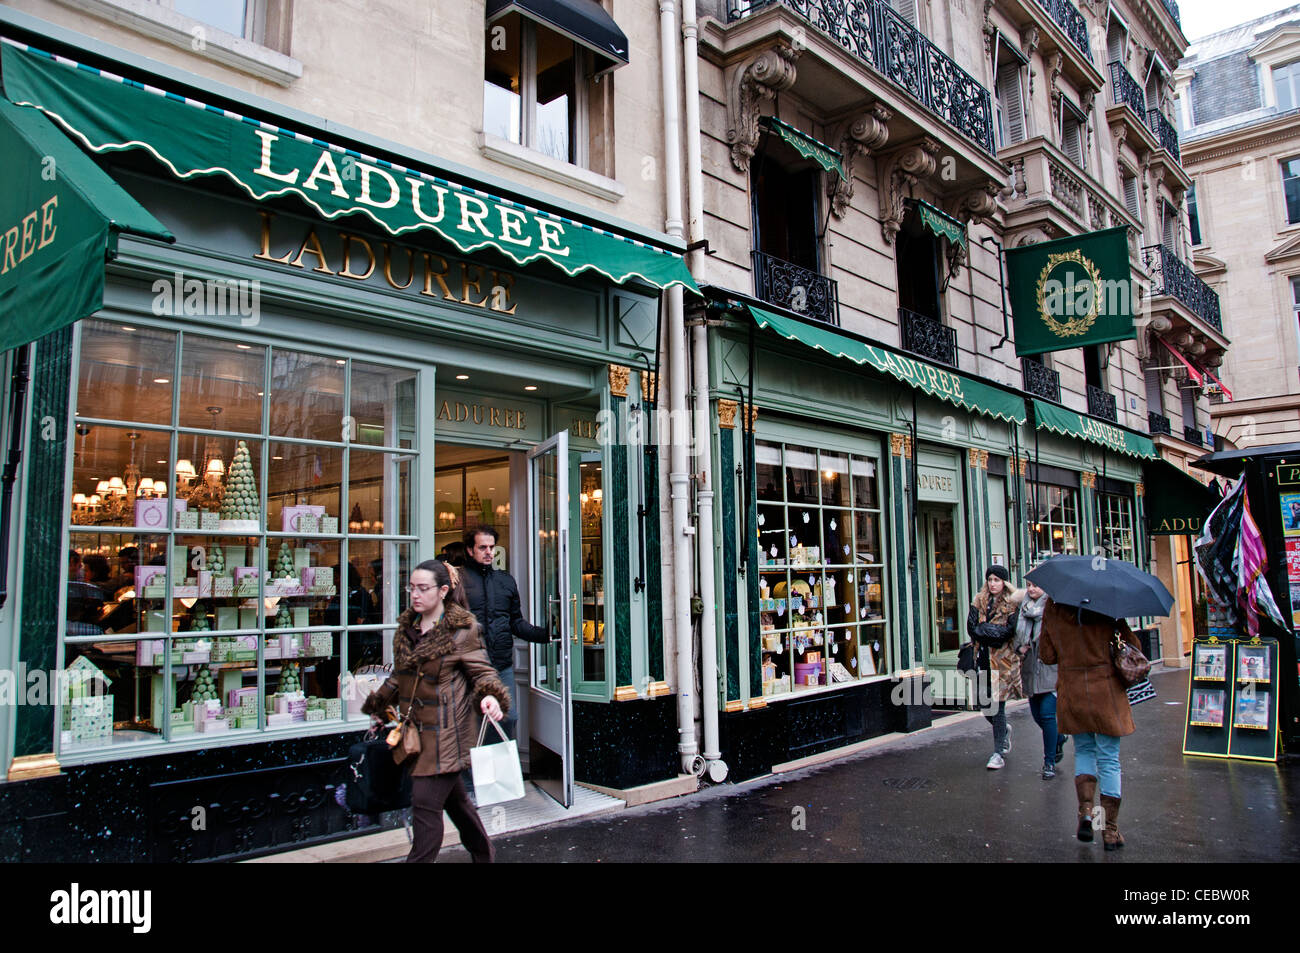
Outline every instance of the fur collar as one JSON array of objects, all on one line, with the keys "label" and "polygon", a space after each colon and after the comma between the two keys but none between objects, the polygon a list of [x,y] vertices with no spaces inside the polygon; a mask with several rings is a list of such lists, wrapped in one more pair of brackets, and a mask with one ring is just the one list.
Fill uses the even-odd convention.
[{"label": "fur collar", "polygon": [[394,671],[420,668],[425,662],[433,658],[450,654],[455,650],[456,634],[462,630],[472,628],[476,623],[475,615],[453,603],[448,603],[443,616],[435,626],[426,633],[421,634],[419,628],[419,616],[411,608],[404,611],[398,620],[398,627],[394,636]]}]

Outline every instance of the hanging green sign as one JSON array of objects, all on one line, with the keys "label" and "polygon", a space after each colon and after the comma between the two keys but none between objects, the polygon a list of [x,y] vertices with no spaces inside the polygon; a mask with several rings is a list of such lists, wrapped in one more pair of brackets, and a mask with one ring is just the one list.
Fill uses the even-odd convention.
[{"label": "hanging green sign", "polygon": [[802,156],[816,162],[827,171],[845,177],[840,153],[811,136],[775,117],[763,117],[761,122],[790,145]]},{"label": "hanging green sign", "polygon": [[954,244],[958,244],[963,248],[967,247],[968,240],[965,227],[961,222],[930,204],[921,200],[911,200],[917,209],[922,225],[938,237],[945,238]]},{"label": "hanging green sign", "polygon": [[1017,354],[1022,356],[1137,338],[1132,318],[1136,292],[1130,271],[1126,225],[1082,235],[1006,250],[1009,294],[1013,311]]}]

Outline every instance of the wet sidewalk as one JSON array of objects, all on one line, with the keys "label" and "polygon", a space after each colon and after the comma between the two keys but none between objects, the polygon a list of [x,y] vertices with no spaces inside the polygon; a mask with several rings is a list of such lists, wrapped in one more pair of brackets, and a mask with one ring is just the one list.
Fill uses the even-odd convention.
[{"label": "wet sidewalk", "polygon": [[[1188,672],[1175,670],[1152,677],[1159,696],[1134,708],[1137,731],[1122,743],[1123,796],[1120,826],[1129,845],[1122,851],[1104,853],[1099,833],[1093,845],[1076,841],[1072,743],[1053,781],[1041,780],[1042,736],[1023,703],[1008,714],[1015,733],[1005,769],[986,770],[992,733],[983,717],[943,719],[932,729],[836,761],[735,785],[723,784],[686,797],[495,839],[500,862],[729,862],[851,861],[1131,863],[1300,862],[1300,762],[1273,764],[1186,757],[1181,752]],[[465,851],[455,847],[444,854],[446,862],[468,861]]]}]

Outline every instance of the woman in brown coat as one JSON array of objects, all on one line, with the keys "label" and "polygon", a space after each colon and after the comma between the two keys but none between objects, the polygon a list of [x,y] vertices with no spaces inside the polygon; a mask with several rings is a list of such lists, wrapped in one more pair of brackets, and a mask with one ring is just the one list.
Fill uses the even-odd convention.
[{"label": "woman in brown coat", "polygon": [[1044,611],[1040,641],[1040,659],[1045,663],[1058,665],[1058,730],[1075,738],[1075,781],[1079,808],[1077,835],[1081,841],[1093,841],[1092,812],[1099,781],[1105,826],[1103,838],[1106,851],[1125,846],[1117,825],[1121,799],[1120,738],[1134,732],[1135,728],[1125,687],[1113,665],[1109,648],[1116,633],[1134,647],[1141,647],[1126,622],[1069,606],[1057,605],[1049,600]]},{"label": "woman in brown coat", "polygon": [[482,647],[477,621],[464,604],[464,596],[454,569],[439,561],[425,561],[412,572],[408,588],[410,608],[401,615],[393,638],[394,674],[367,698],[362,710],[377,717],[396,699],[401,719],[409,719],[418,728],[419,754],[404,755],[401,743],[394,751],[394,759],[403,759],[412,774],[413,845],[406,862],[433,862],[441,848],[444,810],[449,814],[474,862],[492,862],[495,852],[460,777],[470,763],[470,750],[476,741],[478,722],[474,709],[496,722],[509,707],[509,695]]},{"label": "woman in brown coat", "polygon": [[992,727],[994,740],[994,752],[986,764],[987,769],[996,770],[1005,766],[1004,755],[1011,751],[1011,727],[1006,720],[1005,701],[1022,698],[1020,657],[1013,647],[1019,607],[1023,594],[1010,586],[1008,569],[1000,565],[992,565],[986,572],[984,585],[972,601],[967,620],[967,633],[978,646],[977,673],[988,683],[986,718]]}]

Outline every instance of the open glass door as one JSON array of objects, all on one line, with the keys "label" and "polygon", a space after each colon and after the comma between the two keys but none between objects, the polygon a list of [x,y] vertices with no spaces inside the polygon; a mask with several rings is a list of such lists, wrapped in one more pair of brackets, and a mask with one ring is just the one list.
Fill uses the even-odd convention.
[{"label": "open glass door", "polygon": [[571,646],[575,639],[576,593],[573,586],[570,531],[569,449],[567,431],[562,431],[528,453],[530,498],[532,618],[545,621],[554,638],[549,644],[531,646],[532,667],[530,695],[531,739],[544,747],[551,757],[530,756],[530,772],[535,783],[567,808],[573,804],[573,771]]}]

